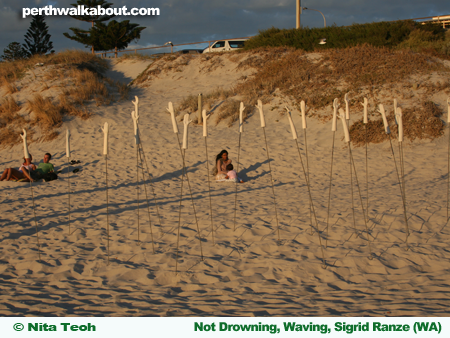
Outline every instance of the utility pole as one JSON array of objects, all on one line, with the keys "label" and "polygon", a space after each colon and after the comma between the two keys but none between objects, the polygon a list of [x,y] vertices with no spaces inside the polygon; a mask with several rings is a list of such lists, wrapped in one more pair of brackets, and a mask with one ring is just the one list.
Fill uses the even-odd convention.
[{"label": "utility pole", "polygon": [[296,27],[297,29],[301,28],[301,23],[300,18],[301,12],[302,14],[301,0],[296,0]]}]

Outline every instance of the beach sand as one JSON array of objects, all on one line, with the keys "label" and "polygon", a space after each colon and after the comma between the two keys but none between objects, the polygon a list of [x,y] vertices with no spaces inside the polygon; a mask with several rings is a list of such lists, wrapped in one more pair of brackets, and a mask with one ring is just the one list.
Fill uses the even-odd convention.
[{"label": "beach sand", "polygon": [[[176,104],[189,94],[196,95],[217,87],[230,88],[242,75],[231,60],[217,68],[201,72],[198,58],[183,70],[164,73],[144,86],[132,86],[129,101],[116,102],[105,107],[91,107],[93,117],[85,121],[72,117],[65,120],[59,137],[50,142],[29,144],[29,149],[37,163],[47,151],[53,154],[52,162],[61,173],[57,181],[30,183],[2,182],[0,198],[1,249],[0,282],[0,316],[447,316],[450,303],[449,283],[450,271],[449,250],[450,228],[447,224],[447,134],[434,140],[404,142],[406,203],[410,235],[406,246],[406,229],[401,195],[389,141],[368,146],[369,189],[368,228],[373,259],[369,260],[369,245],[357,186],[353,185],[356,225],[353,221],[348,150],[339,120],[336,136],[328,234],[326,229],[332,137],[331,124],[308,119],[307,136],[311,191],[323,246],[323,257],[315,222],[311,225],[308,192],[296,145],[290,133],[289,123],[277,98],[265,106],[267,149],[258,114],[253,114],[245,123],[241,141],[239,173],[246,183],[237,185],[236,230],[234,220],[235,184],[211,182],[212,225],[209,204],[207,159],[211,170],[216,154],[225,148],[236,167],[238,154],[238,125],[214,124],[214,115],[209,119],[208,158],[201,126],[189,125],[189,145],[185,159],[195,212],[187,184],[184,180],[179,243],[178,274],[175,273],[181,182],[183,162],[167,109],[169,100]],[[148,66],[149,61],[125,61],[118,63],[112,62],[108,75],[115,80],[130,82]],[[146,163],[140,164],[138,185],[136,175],[136,148],[134,144],[131,99],[139,96],[141,137]],[[366,209],[365,147],[352,148],[363,204]],[[18,167],[23,153],[21,145],[0,151],[2,168]],[[102,124],[110,123],[108,166],[108,186],[106,190]],[[299,137],[298,142],[306,165],[304,138],[299,112],[292,110]],[[71,133],[71,159],[82,163],[68,167],[65,151],[65,131],[68,127]],[[109,202],[110,259],[107,265],[107,191]],[[40,262],[38,256],[35,219],[39,230]],[[398,161],[398,144],[393,134],[393,146]],[[352,115],[351,123],[361,118],[361,111]],[[385,106],[392,111],[392,100],[387,97]],[[446,98],[441,95],[434,100],[444,105]],[[68,188],[70,184],[70,226]],[[201,246],[197,232],[197,223],[200,230]],[[266,150],[270,156],[271,174]],[[150,186],[147,171],[153,179]],[[324,257],[327,269],[322,268]]]}]

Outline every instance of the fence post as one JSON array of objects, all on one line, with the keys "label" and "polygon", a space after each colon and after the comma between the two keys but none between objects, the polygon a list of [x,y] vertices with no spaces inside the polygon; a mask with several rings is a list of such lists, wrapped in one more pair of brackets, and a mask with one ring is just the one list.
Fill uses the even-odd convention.
[{"label": "fence post", "polygon": [[202,94],[201,92],[198,96],[198,124],[201,125],[202,125]]}]

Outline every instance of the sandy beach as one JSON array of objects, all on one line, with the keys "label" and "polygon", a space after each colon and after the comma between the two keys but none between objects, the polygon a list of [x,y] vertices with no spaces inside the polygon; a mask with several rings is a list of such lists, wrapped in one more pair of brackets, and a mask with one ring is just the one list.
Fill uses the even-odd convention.
[{"label": "sandy beach", "polygon": [[[331,123],[308,117],[307,139],[311,192],[320,233],[311,214],[308,191],[296,144],[292,138],[288,118],[282,113],[287,99],[279,95],[264,103],[266,145],[258,113],[253,113],[244,124],[239,159],[239,175],[246,183],[237,185],[230,183],[216,183],[206,169],[214,166],[215,155],[225,148],[233,162],[237,164],[239,132],[237,122],[229,128],[226,121],[215,125],[214,113],[208,120],[208,158],[202,127],[194,124],[189,125],[189,144],[185,160],[193,200],[184,180],[179,243],[178,275],[175,270],[182,170],[183,162],[167,109],[169,101],[176,106],[187,96],[207,92],[215,88],[230,88],[255,72],[252,68],[236,71],[238,61],[224,55],[216,65],[194,57],[182,69],[172,68],[141,84],[131,86],[128,100],[114,102],[106,106],[89,105],[92,117],[87,120],[70,117],[65,118],[58,137],[49,142],[33,142],[28,146],[37,164],[47,151],[53,154],[52,162],[61,173],[56,181],[29,183],[1,182],[0,195],[1,252],[0,257],[0,315],[5,316],[447,316],[450,303],[449,283],[450,271],[450,227],[447,223],[448,128],[439,139],[404,141],[406,212],[410,234],[405,244],[406,228],[401,193],[389,141],[368,145],[368,194],[366,190],[365,147],[352,147],[361,197],[353,175],[355,224],[352,211],[349,155],[340,120],[336,131],[328,232],[327,223],[332,138]],[[109,59],[110,68],[105,75],[116,81],[130,83],[153,62],[133,59],[119,62]],[[139,96],[140,110],[139,125],[145,161],[140,163],[137,183],[136,153],[131,116],[134,96]],[[107,262],[107,208],[102,126],[107,121],[110,125],[108,165],[109,266]],[[23,150],[21,144],[0,149],[0,168],[19,167]],[[306,150],[300,112],[292,106],[292,115],[299,137],[298,142],[304,162]],[[445,112],[441,119],[447,119],[447,98],[450,94],[447,88],[429,97]],[[65,129],[71,132],[71,159],[82,163],[68,166],[65,154]],[[396,93],[379,98],[391,112]],[[361,108],[351,110],[350,124],[362,119]],[[415,101],[398,96],[399,106],[415,106]],[[360,200],[368,208],[367,233]],[[209,203],[208,177],[211,181],[212,225]],[[398,162],[398,142],[393,134],[393,148]],[[38,226],[41,262],[38,257],[36,222]],[[183,113],[177,117],[181,138]],[[332,101],[322,112],[332,112]],[[236,225],[234,221],[234,208],[237,195]],[[197,223],[200,230],[201,245],[197,233]],[[70,191],[70,223],[68,187]],[[375,100],[368,103],[375,109]]]}]

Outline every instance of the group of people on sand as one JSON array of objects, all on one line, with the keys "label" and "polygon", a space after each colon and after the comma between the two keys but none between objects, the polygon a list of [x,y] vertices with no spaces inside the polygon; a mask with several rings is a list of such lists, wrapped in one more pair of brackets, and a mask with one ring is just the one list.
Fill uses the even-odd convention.
[{"label": "group of people on sand", "polygon": [[229,180],[235,182],[243,183],[244,181],[238,177],[236,172],[232,164],[232,160],[228,158],[228,153],[226,150],[222,150],[216,157],[216,165],[213,170],[213,174],[215,175],[216,181],[222,181]]},{"label": "group of people on sand", "polygon": [[46,178],[47,175],[54,172],[54,166],[50,162],[52,156],[49,152],[44,155],[43,161],[36,166],[32,161],[32,156],[33,155],[29,154],[29,158],[23,158],[24,162],[19,169],[9,168],[5,169],[3,173],[0,178],[0,181],[6,180],[7,181],[33,182]]},{"label": "group of people on sand", "polygon": [[[31,153],[28,158],[23,158],[24,161],[19,169],[9,168],[5,169],[0,178],[0,181],[8,181],[33,182],[45,178],[50,173],[54,173],[54,166],[50,162],[52,156],[50,153],[46,153],[42,162],[37,166],[33,163]],[[226,150],[222,150],[216,157],[216,165],[213,170],[213,173],[217,181],[221,181],[230,180],[228,181],[243,183],[244,181],[239,178],[232,164],[232,160],[228,158],[228,153]]]}]

